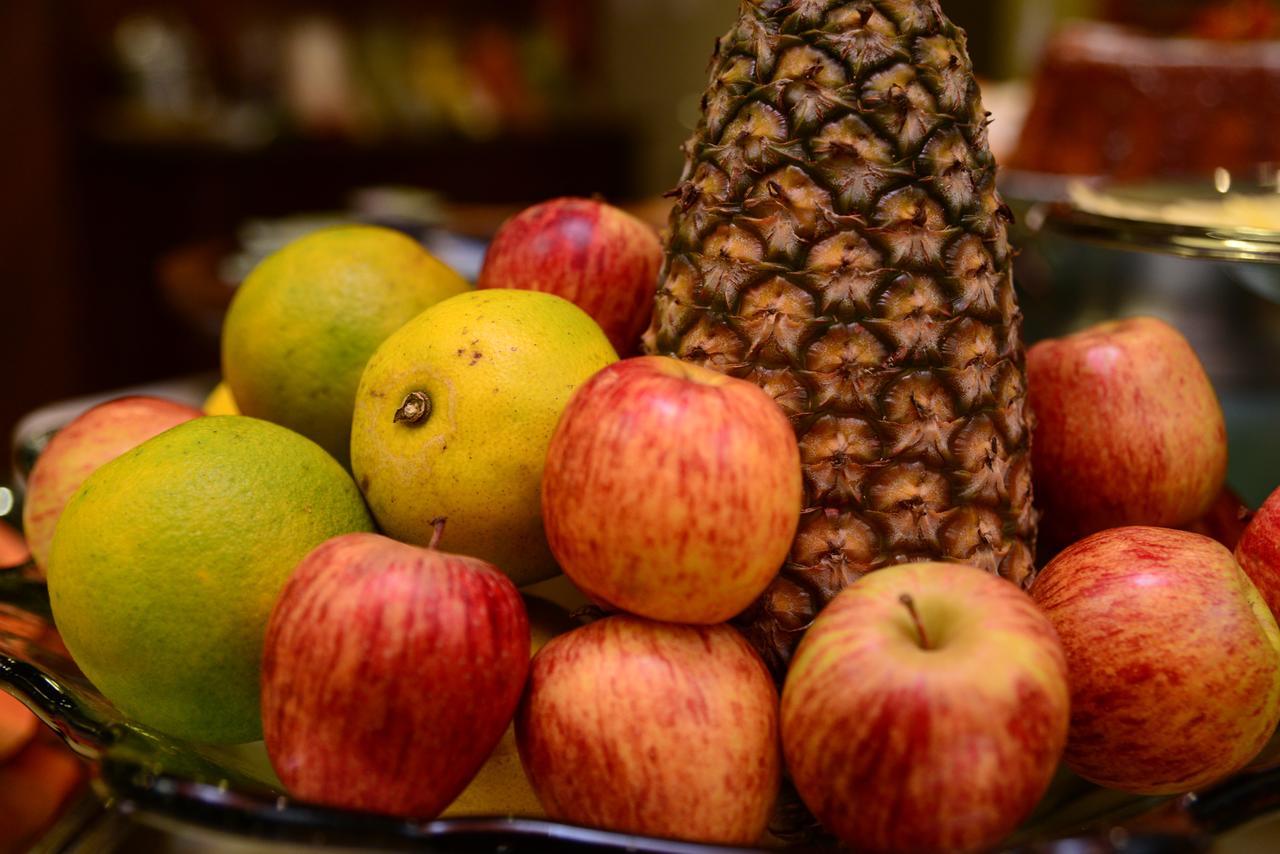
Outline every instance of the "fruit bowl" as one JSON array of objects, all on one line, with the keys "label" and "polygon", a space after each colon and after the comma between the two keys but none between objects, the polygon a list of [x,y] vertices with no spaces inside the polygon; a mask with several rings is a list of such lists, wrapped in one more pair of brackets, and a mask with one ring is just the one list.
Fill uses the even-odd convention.
[{"label": "fruit bowl", "polygon": [[[140,821],[172,829],[213,830],[260,844],[274,843],[368,850],[484,851],[627,851],[702,854],[733,849],[634,836],[520,817],[463,818],[417,821],[312,806],[284,796],[260,746],[226,747],[198,745],[169,738],[125,719],[89,684],[54,642],[37,640],[49,637],[48,599],[43,584],[31,577],[28,567],[0,569],[0,688],[17,697],[96,770],[96,788],[104,810],[113,809]],[[1239,778],[1203,795],[1174,800],[1128,796],[1095,788],[1067,775],[1060,777],[1036,814],[1010,842],[1011,850],[1058,851],[1114,849],[1121,839],[1127,851],[1173,852],[1206,850],[1210,838],[1280,808],[1280,771]],[[823,850],[807,843],[802,850]]]},{"label": "fruit bowl", "polygon": [[[273,843],[369,850],[495,851],[499,850],[703,852],[737,850],[593,830],[539,819],[502,816],[415,821],[314,806],[286,796],[260,745],[234,748],[197,745],[166,737],[126,719],[92,687],[51,637],[47,591],[26,567],[0,568],[0,688],[18,697],[97,770],[93,808],[178,832],[217,831],[261,846]],[[1197,796],[1177,799],[1136,797],[1099,789],[1067,774],[1061,774],[1034,815],[1007,843],[1011,850],[1060,851],[1112,851],[1122,839],[1126,850],[1165,852],[1206,850],[1211,837],[1280,810],[1280,770],[1241,778]],[[24,478],[41,449],[42,439],[74,417],[84,405],[68,404],[34,415],[19,432],[14,457],[17,477]],[[179,400],[199,400],[208,382],[186,395],[183,383],[155,390]],[[19,501],[0,500],[0,516],[15,526],[20,522]],[[807,841],[796,850],[826,850]],[[0,499],[16,497],[0,491]]]},{"label": "fruit bowl", "polygon": [[[88,682],[55,639],[46,587],[27,565],[0,569],[0,689],[17,697],[95,769],[93,808],[181,834],[213,831],[258,845],[300,845],[378,851],[631,851],[699,854],[740,849],[686,843],[579,827],[540,819],[511,816],[473,817],[418,821],[316,806],[287,797],[260,744],[231,747],[195,744],[166,736],[125,718]],[[1210,792],[1178,799],[1133,796],[1099,789],[1063,771],[1032,818],[1007,842],[1008,850],[1053,852],[1113,850],[1171,852],[1208,850],[1211,837],[1280,810],[1279,770],[1237,779]],[[26,476],[41,444],[34,435],[16,444],[17,475]],[[774,837],[770,848],[812,851],[837,850],[809,840],[790,845]],[[0,516],[17,526],[21,502],[6,501]],[[73,817],[77,830],[90,825],[79,810]]]}]

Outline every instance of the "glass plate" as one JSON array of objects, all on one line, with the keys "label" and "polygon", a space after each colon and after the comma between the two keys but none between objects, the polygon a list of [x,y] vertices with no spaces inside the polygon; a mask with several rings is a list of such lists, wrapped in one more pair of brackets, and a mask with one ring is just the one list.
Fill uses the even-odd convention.
[{"label": "glass plate", "polygon": [[1063,235],[1119,249],[1159,252],[1186,258],[1224,262],[1237,281],[1266,298],[1280,303],[1280,229],[1167,221],[1157,213],[1161,208],[1187,202],[1194,204],[1220,202],[1225,198],[1250,199],[1279,198],[1274,182],[1241,184],[1222,174],[1213,182],[1187,183],[1110,184],[1093,180],[1077,185],[1090,198],[1102,202],[1100,210],[1080,200],[1047,202],[1034,206],[1026,218],[1032,230],[1046,229]]}]

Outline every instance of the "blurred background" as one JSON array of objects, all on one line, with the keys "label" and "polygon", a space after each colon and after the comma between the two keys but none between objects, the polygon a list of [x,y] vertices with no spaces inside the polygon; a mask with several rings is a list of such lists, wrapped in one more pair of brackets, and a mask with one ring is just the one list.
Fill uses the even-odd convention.
[{"label": "blurred background", "polygon": [[[217,368],[217,323],[235,284],[256,259],[298,232],[350,216],[395,223],[418,234],[465,273],[478,266],[485,239],[507,214],[530,202],[565,194],[599,194],[661,223],[681,164],[679,146],[694,125],[713,41],[732,22],[737,0],[307,0],[14,0],[0,4],[0,188],[0,372],[0,436],[8,436],[22,413],[53,400]],[[1167,145],[1124,127],[1149,120],[1123,98],[1155,91],[1136,66],[1106,108],[1107,79],[1044,88],[1054,82],[1052,37],[1076,18],[1114,21],[1155,37],[1177,36],[1265,45],[1271,70],[1245,98],[1280,139],[1280,88],[1273,39],[1279,30],[1276,3],[1263,0],[946,0],[944,8],[965,27],[984,88],[998,157],[1025,177],[1046,173],[1151,175],[1208,172],[1227,159],[1250,164],[1270,156],[1256,146]],[[1019,272],[1032,334],[1045,334],[1075,319],[1120,311],[1118,283],[1153,311],[1170,298],[1191,306],[1180,317],[1222,383],[1246,385],[1275,379],[1253,366],[1274,357],[1275,311],[1218,274],[1169,262],[1154,268],[1084,250],[1076,254],[1025,252]],[[1193,103],[1239,112],[1238,85],[1226,80],[1215,90],[1174,88],[1185,125],[1203,125]],[[1254,351],[1217,353],[1224,328],[1236,333],[1242,317],[1256,331]],[[1035,196],[1044,186],[1023,182],[1005,194]],[[1169,280],[1199,282],[1169,297]]]}]

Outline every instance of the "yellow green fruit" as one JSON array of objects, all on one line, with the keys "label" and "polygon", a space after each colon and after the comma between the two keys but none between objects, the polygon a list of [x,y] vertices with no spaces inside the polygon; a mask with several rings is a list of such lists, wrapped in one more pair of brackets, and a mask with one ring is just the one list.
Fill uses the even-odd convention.
[{"label": "yellow green fruit", "polygon": [[316,444],[277,425],[249,417],[198,418],[148,441],[97,470],[68,502],[55,534],[47,579],[54,619],[74,660],[98,689],[126,715],[154,729],[193,741],[234,743],[260,739],[259,671],[263,631],[279,590],[298,562],[318,544],[341,533],[372,530],[372,521],[350,476]]},{"label": "yellow green fruit", "polygon": [[242,414],[228,385],[224,382],[220,382],[209,395],[204,402],[202,408],[205,416],[232,415],[238,415]]},{"label": "yellow green fruit", "polygon": [[543,532],[540,494],[541,480],[550,437],[571,395],[586,379],[618,358],[604,333],[584,311],[560,297],[530,291],[492,290],[462,294],[428,309],[387,339],[369,361],[357,393],[352,432],[352,468],[382,531],[399,540],[420,545],[430,543],[435,518],[448,519],[440,548],[489,560],[521,586],[549,577],[558,571]]},{"label": "yellow green fruit", "polygon": [[222,338],[223,375],[242,413],[278,423],[313,439],[345,465],[348,459],[352,404],[361,373],[369,357],[390,334],[429,306],[470,289],[467,282],[405,235],[389,229],[367,226],[351,226],[323,230],[296,240],[260,263],[240,287],[227,315]]}]

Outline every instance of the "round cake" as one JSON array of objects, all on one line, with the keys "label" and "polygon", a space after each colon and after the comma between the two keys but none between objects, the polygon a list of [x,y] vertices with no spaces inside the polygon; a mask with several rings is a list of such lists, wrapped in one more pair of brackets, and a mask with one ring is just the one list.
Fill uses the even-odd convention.
[{"label": "round cake", "polygon": [[1032,104],[1011,167],[1025,171],[1138,179],[1212,174],[1218,167],[1252,179],[1261,164],[1280,163],[1280,41],[1228,41],[1152,35],[1112,24],[1090,22],[1071,25],[1059,32],[1049,43],[1035,86]]}]

